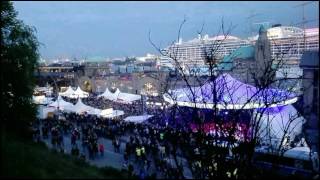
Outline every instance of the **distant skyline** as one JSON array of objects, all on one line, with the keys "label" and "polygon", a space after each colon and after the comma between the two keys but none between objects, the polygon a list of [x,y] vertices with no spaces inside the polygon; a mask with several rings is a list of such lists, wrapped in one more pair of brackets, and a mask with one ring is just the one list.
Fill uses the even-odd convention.
[{"label": "distant skyline", "polygon": [[[204,27],[203,33],[212,36],[217,34],[223,17],[226,26],[231,23],[237,27],[230,34],[243,38],[253,35],[249,24],[261,22],[270,22],[270,24],[278,24],[289,25],[296,24],[302,21],[302,7],[294,7],[304,2],[294,1],[290,2],[286,1],[279,2],[275,1],[265,2],[240,1],[218,2],[165,2],[163,1],[155,2],[42,2],[13,2],[15,8],[18,12],[18,18],[22,20],[27,24],[36,28],[38,40],[43,44],[40,48],[40,53],[43,59],[65,58],[106,57],[112,58],[130,56],[142,56],[148,53],[158,54],[149,42],[148,37],[149,29],[151,32],[151,36],[154,42],[164,48],[177,38],[177,34],[179,26],[185,16],[187,21],[183,28],[181,36],[184,41],[195,38],[203,23]],[[319,2],[314,2],[305,6],[305,16],[307,20],[315,20],[306,24],[306,28],[319,27]],[[255,15],[252,19],[248,19],[248,17]],[[300,25],[294,25],[298,27],[303,27]]]}]

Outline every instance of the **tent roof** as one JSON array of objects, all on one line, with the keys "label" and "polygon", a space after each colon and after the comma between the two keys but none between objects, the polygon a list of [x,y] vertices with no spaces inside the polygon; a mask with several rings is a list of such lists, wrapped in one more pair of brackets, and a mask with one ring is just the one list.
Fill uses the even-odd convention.
[{"label": "tent roof", "polygon": [[64,109],[70,110],[71,109],[75,106],[71,103],[64,101],[62,97],[59,95],[56,101],[48,105],[50,107],[58,107],[59,105],[59,108]]},{"label": "tent roof", "polygon": [[288,150],[284,153],[284,157],[297,158],[295,159],[308,160],[306,161],[310,160],[310,155],[309,157],[310,149],[309,147],[296,147]]},{"label": "tent roof", "polygon": [[103,97],[110,100],[114,101],[121,100],[119,101],[130,102],[135,101],[141,99],[141,95],[126,93],[120,92],[120,91],[117,87],[117,89],[114,93],[110,92],[108,88],[106,88],[105,92],[97,97]]},{"label": "tent roof", "polygon": [[128,102],[130,102],[134,101],[139,100],[141,99],[141,95],[132,94],[128,93],[121,93],[123,92],[119,93],[118,99]]},{"label": "tent roof", "polygon": [[64,96],[68,96],[69,95],[74,94],[75,91],[73,90],[71,86],[69,86],[67,90],[65,92],[59,93],[60,95]]},{"label": "tent roof", "polygon": [[233,68],[233,63],[234,59],[252,60],[254,60],[254,56],[255,50],[254,46],[250,45],[252,46],[243,46],[239,48],[234,51],[229,55],[225,56],[224,57],[222,60],[218,65],[218,69],[225,70],[231,70],[232,66]]},{"label": "tent roof", "polygon": [[80,89],[82,88],[79,87],[79,85],[74,93],[77,94],[88,94],[88,93]]},{"label": "tent roof", "polygon": [[141,123],[154,116],[152,115],[143,115],[139,116],[129,116],[124,119],[124,121],[132,122],[137,123]]},{"label": "tent roof", "polygon": [[120,92],[120,91],[117,87],[117,90],[113,93],[109,91],[108,87],[107,87],[104,93],[100,95],[97,96],[99,97],[103,97],[110,100],[115,101],[117,98]]},{"label": "tent roof", "polygon": [[89,95],[90,94],[82,90],[81,89],[78,85],[78,87],[74,93],[75,96],[82,98],[88,97]]},{"label": "tent roof", "polygon": [[77,113],[87,112],[90,111],[94,111],[95,108],[94,108],[90,106],[88,106],[84,104],[83,103],[80,98],[79,100],[78,98],[78,102],[76,103],[72,109],[72,111],[73,111]]},{"label": "tent roof", "polygon": [[75,92],[71,87],[70,85],[67,90],[67,91],[60,93],[59,94],[59,95],[64,96],[71,98],[84,98],[89,96],[89,93],[86,92],[81,90],[82,89],[78,86]]},{"label": "tent roof", "polygon": [[255,108],[264,107],[266,103],[273,104],[270,106],[275,106],[289,104],[294,103],[297,99],[295,94],[288,92],[276,89],[265,89],[261,90],[251,85],[245,84],[235,79],[228,74],[223,74],[216,78],[214,82],[208,82],[200,87],[186,88],[177,89],[164,94],[164,99],[172,104],[176,103],[181,106],[186,106],[193,107],[196,105],[200,108],[207,108],[212,109],[214,102],[214,92],[216,92],[217,98],[215,103],[218,103],[218,108],[223,109],[251,109]]},{"label": "tent roof", "polygon": [[49,98],[44,96],[44,95],[40,96],[33,96],[33,100],[35,104],[49,104],[53,102],[52,99],[54,98]]},{"label": "tent roof", "polygon": [[117,117],[123,115],[124,115],[124,111],[120,110],[113,110],[111,114],[100,114],[100,116],[107,118],[112,118]]},{"label": "tent roof", "polygon": [[[302,131],[302,127],[306,120],[305,120],[303,116],[300,115],[294,107],[293,105],[287,105],[280,108],[276,108],[276,110],[273,109],[275,108],[266,109],[262,109],[265,111],[259,112],[259,110],[255,110],[255,113],[262,114],[260,122],[261,123],[259,132],[259,136],[260,136],[262,140],[267,140],[267,141],[271,138],[277,141],[283,137],[285,129],[289,132],[286,133],[292,138],[293,138],[297,135],[299,135]],[[275,146],[278,143],[274,143]]]}]

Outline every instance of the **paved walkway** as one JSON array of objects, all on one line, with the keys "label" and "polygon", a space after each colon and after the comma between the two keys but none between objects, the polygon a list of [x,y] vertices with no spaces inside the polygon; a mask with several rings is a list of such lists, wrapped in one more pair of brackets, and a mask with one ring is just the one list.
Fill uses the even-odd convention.
[{"label": "paved walkway", "polygon": [[[120,170],[123,168],[124,160],[123,155],[125,148],[125,142],[121,142],[120,149],[120,153],[118,153],[114,152],[114,149],[111,140],[106,138],[100,138],[102,137],[98,138],[98,143],[103,143],[103,144],[105,148],[104,157],[99,154],[93,159],[89,159],[88,156],[87,148],[83,149],[81,145],[81,141],[77,139],[77,144],[79,148],[80,152],[80,154],[84,152],[85,155],[86,153],[86,161],[90,163],[92,165],[94,165],[98,167],[103,167],[107,166],[115,168]],[[63,139],[65,153],[71,155],[71,135],[70,133],[66,135],[64,135],[64,141]],[[184,168],[184,174],[185,178],[190,179],[192,179],[192,174],[188,166],[186,159],[181,157],[178,157],[178,161],[182,161]],[[154,162],[152,162],[150,168],[147,173],[150,175],[154,172],[156,172],[157,176],[157,178],[163,178],[162,174],[160,173],[155,169]],[[134,161],[131,157],[131,161],[129,160],[130,163],[134,165],[134,170],[135,174],[139,174],[140,169],[141,167],[136,163],[134,163]],[[51,136],[48,136],[50,137],[46,139],[42,139],[47,145],[49,148],[53,148],[52,144],[51,143]],[[121,139],[127,140],[128,142],[129,137],[123,135]],[[175,161],[174,163],[173,157],[171,161],[174,166],[176,166]]]}]

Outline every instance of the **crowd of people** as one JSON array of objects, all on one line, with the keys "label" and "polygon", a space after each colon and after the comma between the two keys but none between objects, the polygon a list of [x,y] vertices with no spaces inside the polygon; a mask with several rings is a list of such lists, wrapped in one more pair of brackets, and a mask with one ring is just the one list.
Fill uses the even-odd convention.
[{"label": "crowd of people", "polygon": [[[159,107],[146,107],[146,111],[151,112],[155,115],[147,121],[140,124],[122,121],[122,117],[111,119],[99,117],[87,114],[63,113],[53,118],[46,119],[42,120],[35,133],[35,138],[39,139],[41,126],[42,137],[45,139],[50,137],[52,146],[61,152],[65,152],[64,148],[63,135],[71,134],[70,138],[72,147],[71,154],[85,160],[87,158],[94,159],[104,155],[105,148],[101,138],[106,138],[112,140],[112,144],[115,152],[123,154],[123,168],[132,173],[134,169],[141,178],[149,176],[153,177],[160,176],[166,178],[170,178],[179,179],[184,178],[184,158],[194,174],[193,177],[214,177],[218,167],[217,161],[202,161],[205,159],[212,159],[214,148],[212,148],[216,141],[215,137],[209,133],[203,134],[199,131],[195,132],[189,125],[170,126],[170,121],[166,118],[167,114]],[[124,110],[126,115],[142,115],[142,101],[127,105],[99,98],[86,98],[82,101],[88,105],[102,109],[112,107],[116,109]],[[205,174],[200,173],[199,169],[205,169]],[[121,143],[123,143],[123,149],[121,149]],[[224,150],[220,152],[228,153]],[[80,145],[82,148],[80,152]]]}]

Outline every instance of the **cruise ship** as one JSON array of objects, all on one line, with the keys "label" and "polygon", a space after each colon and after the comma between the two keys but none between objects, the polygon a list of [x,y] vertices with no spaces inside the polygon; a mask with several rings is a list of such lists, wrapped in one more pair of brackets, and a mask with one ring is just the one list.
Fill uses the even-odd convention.
[{"label": "cruise ship", "polygon": [[229,35],[230,36],[218,35],[220,36],[209,37],[209,34],[202,37],[199,34],[198,38],[193,39],[189,41],[184,42],[183,43],[181,39],[176,43],[170,46],[163,50],[163,53],[167,56],[176,59],[183,64],[181,66],[193,66],[198,65],[202,66],[206,64],[205,63],[206,55],[210,54],[210,49],[214,49],[215,58],[222,59],[225,55],[229,55],[233,51],[238,48],[242,46],[246,46],[250,45],[250,41],[241,39],[237,37]]},{"label": "cruise ship", "polygon": [[[199,34],[198,38],[183,42],[181,39],[176,43],[164,49],[163,52],[167,57],[173,58],[180,62],[182,67],[186,67],[202,66],[206,65],[206,55],[209,54],[210,50],[214,48],[215,59],[220,60],[225,56],[231,54],[232,52],[240,47],[254,45],[259,35],[243,39],[230,35],[226,36],[222,35],[210,37],[206,35],[202,37]],[[294,66],[298,65],[302,55],[305,50],[319,50],[319,28],[302,29],[297,27],[287,26],[283,26],[278,24],[267,29],[267,35],[271,45],[272,58],[275,59],[275,63],[280,60],[285,60],[285,65]]]}]

